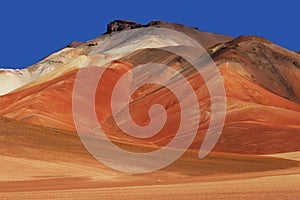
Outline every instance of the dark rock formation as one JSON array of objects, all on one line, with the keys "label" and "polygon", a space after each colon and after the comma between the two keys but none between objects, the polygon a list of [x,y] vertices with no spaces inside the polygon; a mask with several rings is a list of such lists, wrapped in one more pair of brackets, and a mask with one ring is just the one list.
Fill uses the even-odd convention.
[{"label": "dark rock formation", "polygon": [[126,20],[116,20],[112,22],[110,22],[107,26],[107,33],[111,33],[113,32],[120,31],[124,30],[137,28],[142,27],[142,25],[132,21]]},{"label": "dark rock formation", "polygon": [[222,43],[227,42],[233,39],[233,37],[225,35],[210,33],[201,31],[194,27],[190,27],[175,23],[166,22],[157,20],[149,22],[148,24],[144,25],[139,24],[135,22],[126,20],[116,20],[112,22],[110,22],[107,26],[107,30],[106,34],[108,34],[114,32],[131,29],[145,27],[150,27],[165,28],[173,30],[184,33],[185,34],[192,38],[196,41],[200,43],[204,48],[208,48],[219,43]]}]

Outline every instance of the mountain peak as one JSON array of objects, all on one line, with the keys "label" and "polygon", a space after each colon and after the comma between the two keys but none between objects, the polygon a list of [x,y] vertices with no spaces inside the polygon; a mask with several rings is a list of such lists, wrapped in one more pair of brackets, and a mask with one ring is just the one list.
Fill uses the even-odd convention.
[{"label": "mountain peak", "polygon": [[[147,24],[140,24],[130,20],[114,20],[107,25],[107,34],[124,30],[139,28],[144,27],[161,27],[174,29],[180,27],[184,27],[184,25],[175,23],[167,22],[159,20],[154,20],[150,22]],[[197,29],[198,31],[198,27],[193,29]]]},{"label": "mountain peak", "polygon": [[107,32],[105,33],[109,33],[108,34],[113,32],[125,30],[136,28],[142,27],[142,25],[132,21],[128,20],[115,20],[111,22],[107,25]]}]

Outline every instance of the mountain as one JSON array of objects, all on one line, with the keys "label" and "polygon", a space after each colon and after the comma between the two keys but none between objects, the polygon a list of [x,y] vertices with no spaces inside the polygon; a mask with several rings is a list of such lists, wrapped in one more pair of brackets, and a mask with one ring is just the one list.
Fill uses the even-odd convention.
[{"label": "mountain", "polygon": [[[40,186],[40,190],[57,189],[98,188],[124,185],[129,186],[140,184],[152,185],[158,182],[160,175],[166,184],[173,183],[200,182],[210,178],[218,180],[228,180],[235,176],[244,178],[273,175],[292,174],[299,175],[300,107],[300,55],[279,46],[264,38],[255,36],[242,36],[235,38],[229,36],[204,32],[194,28],[169,22],[153,21],[145,25],[126,20],[115,20],[107,25],[107,32],[92,40],[85,42],[75,41],[34,65],[22,70],[0,70],[0,140],[2,148],[1,161],[15,167],[19,162],[29,175],[20,177],[25,180],[30,179],[28,187],[16,186],[21,191],[34,190]],[[108,138],[122,148],[135,152],[150,152],[165,146],[174,138],[180,123],[190,123],[194,120],[200,119],[198,130],[187,152],[177,161],[165,169],[142,176],[125,175],[99,164],[84,148],[76,132],[72,103],[78,98],[83,104],[82,110],[88,110],[95,105],[96,118]],[[202,161],[197,156],[214,116],[212,112],[214,99],[210,97],[209,85],[217,85],[215,75],[208,76],[207,80],[199,75],[187,57],[181,56],[187,51],[197,53],[195,42],[200,44],[216,65],[223,81],[226,94],[226,112],[224,125],[220,137],[211,154]],[[124,133],[115,121],[111,105],[112,97],[116,84],[125,74],[129,74],[120,86],[129,102],[128,106],[133,120],[140,126],[147,126],[150,122],[148,112],[151,106],[157,103],[164,107],[167,118],[165,125],[158,134],[147,138],[140,138]],[[183,74],[193,90],[199,107],[199,113],[193,111],[194,105],[188,104],[189,117],[181,122],[181,105],[169,88],[179,88],[182,80],[178,74]],[[151,84],[140,87],[135,91],[127,91],[143,80],[152,80],[153,75],[160,80],[164,80],[168,87]],[[165,69],[156,71],[146,66],[147,63],[154,63],[176,69],[176,74]],[[88,132],[95,131],[95,124],[87,116],[84,120],[83,129]],[[124,107],[119,106],[116,111],[121,122],[129,120]],[[106,69],[96,88],[91,87],[89,80],[96,80],[99,69]],[[38,176],[47,176],[42,180],[34,177],[31,166],[38,169]],[[74,94],[76,82],[86,93]],[[85,100],[95,91],[94,105]],[[287,189],[298,196],[300,192],[292,185]],[[4,191],[11,191],[14,185],[8,186],[1,182]],[[198,70],[205,72],[210,66],[205,58],[204,67]],[[19,181],[18,177],[7,175],[7,181]],[[157,34],[156,30],[172,30],[164,34]],[[68,185],[63,187],[55,185],[60,180]],[[77,81],[80,73],[84,74],[86,79]],[[292,176],[285,180],[296,182],[297,177]],[[107,151],[108,156],[113,154],[103,147],[101,151]],[[185,144],[185,136],[178,141]],[[185,101],[189,101],[191,97],[187,95]],[[67,163],[72,170],[68,172]],[[192,134],[190,129],[185,135]],[[217,107],[223,105],[217,101]],[[215,116],[220,117],[223,113],[219,113]],[[127,72],[136,70],[135,74]],[[61,168],[61,172],[53,172]],[[82,167],[85,172],[79,172]],[[272,194],[277,197],[272,188]],[[169,50],[174,49],[178,54]],[[49,182],[48,175],[53,182]],[[117,36],[122,33],[122,37]]]},{"label": "mountain", "polygon": [[[225,126],[218,144],[214,150],[235,153],[256,153],[263,154],[299,151],[299,133],[300,89],[297,81],[300,77],[300,55],[280,47],[260,37],[250,37],[244,36],[228,41],[229,37],[206,33],[181,25],[154,21],[145,26],[166,27],[189,34],[199,42],[203,41],[207,45],[209,41],[214,40],[216,44],[210,42],[211,46],[208,51],[222,74],[225,86],[227,98],[227,112]],[[94,70],[90,66],[101,66],[110,63],[109,67],[112,71],[105,78],[104,82],[109,82],[113,85],[112,80],[118,80],[124,72],[140,63],[146,63],[150,61],[172,65],[180,65],[182,61],[172,55],[165,53],[157,53],[155,48],[174,45],[165,38],[156,38],[147,34],[135,36],[131,42],[131,36],[115,43],[109,56],[97,54],[90,54],[94,49],[102,45],[101,41],[110,36],[109,32],[114,33],[112,27],[125,27],[126,21],[113,21],[108,27],[108,33],[75,47],[67,47],[46,58],[39,63],[23,71],[31,70],[32,74],[39,74],[35,80],[29,82],[10,93],[0,97],[0,115],[25,122],[71,131],[75,131],[72,113],[72,96],[74,80],[79,68],[88,68],[87,70]],[[197,79],[191,74],[188,78],[193,79],[193,87],[201,86],[196,92],[199,99],[199,104],[204,104],[201,108],[202,119],[198,135],[192,147],[197,149],[201,144],[209,123],[210,103],[207,99],[209,95],[204,83]],[[103,125],[110,126],[108,136],[117,137],[121,140],[132,140],[136,142],[135,138],[129,137],[115,130],[110,119],[111,113],[108,107],[98,112],[98,118]],[[146,91],[141,91],[142,98],[132,104],[134,113],[139,113],[142,105],[147,104],[167,92],[165,89],[152,93],[150,88]],[[161,137],[152,139],[147,143],[163,143],[167,141]],[[112,89],[109,85],[98,93],[107,96]],[[129,45],[134,43],[130,50],[120,51],[120,45]],[[170,112],[179,113],[180,107],[170,107]],[[174,100],[163,95],[166,105]],[[175,45],[185,45],[179,39]],[[162,134],[169,138],[168,129]],[[144,26],[134,25],[142,30]],[[243,134],[246,129],[248,134]],[[170,122],[170,126],[176,122]]]}]

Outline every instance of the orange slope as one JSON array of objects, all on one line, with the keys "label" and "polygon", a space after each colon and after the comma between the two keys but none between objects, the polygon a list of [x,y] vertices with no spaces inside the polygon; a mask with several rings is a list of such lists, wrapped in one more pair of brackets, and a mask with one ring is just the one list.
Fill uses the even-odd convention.
[{"label": "orange slope", "polygon": [[[282,152],[299,151],[300,147],[297,141],[299,141],[300,106],[270,92],[262,87],[231,72],[226,67],[220,66],[220,70],[224,79],[227,94],[229,98],[227,104],[228,108],[224,130],[215,150],[227,152],[244,153],[254,153],[265,154]],[[7,117],[35,124],[66,130],[75,131],[72,115],[72,90],[77,69],[47,82],[27,89],[3,96],[0,99],[1,104],[0,114]],[[97,107],[98,120],[102,125],[108,136],[115,140],[131,143],[139,142],[143,145],[164,145],[170,141],[176,132],[177,127],[180,120],[179,114],[180,110],[175,98],[169,90],[165,88],[150,93],[151,87],[144,90],[140,90],[140,94],[133,98],[130,107],[133,119],[140,125],[147,125],[149,119],[147,111],[154,102],[160,103],[167,109],[168,119],[166,125],[159,134],[147,139],[137,139],[125,134],[117,128],[111,116],[110,97],[114,85],[124,73],[133,66],[127,62],[114,61],[111,65],[102,78],[99,85],[96,97],[96,105],[106,105]],[[198,149],[205,134],[209,123],[210,104],[208,92],[200,77],[191,74],[188,79],[195,90],[198,98],[201,112],[201,120],[197,136],[192,147]],[[93,70],[98,69],[93,67],[83,69],[93,78]],[[143,96],[143,91],[148,94]]]}]

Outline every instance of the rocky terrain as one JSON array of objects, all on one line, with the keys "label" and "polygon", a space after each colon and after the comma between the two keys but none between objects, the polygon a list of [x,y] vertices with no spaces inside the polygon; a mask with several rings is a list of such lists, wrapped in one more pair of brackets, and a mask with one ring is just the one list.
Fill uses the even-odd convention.
[{"label": "rocky terrain", "polygon": [[[229,36],[204,32],[194,28],[169,22],[153,21],[145,25],[125,20],[115,20],[107,25],[107,32],[92,40],[85,42],[76,41],[32,66],[21,70],[0,70],[0,140],[1,146],[0,163],[4,166],[0,171],[0,196],[10,199],[17,199],[23,197],[45,199],[53,195],[53,197],[97,199],[101,194],[105,194],[102,199],[128,199],[145,197],[145,199],[196,199],[200,196],[204,198],[249,198],[256,193],[253,197],[257,199],[273,198],[271,199],[299,198],[300,142],[300,87],[298,83],[300,79],[300,54],[283,48],[262,37],[252,36],[242,36],[235,38]],[[189,120],[199,118],[200,120],[196,136],[188,150],[179,160],[164,169],[144,175],[132,175],[110,169],[93,158],[84,147],[76,132],[72,106],[74,84],[79,71],[86,74],[87,80],[94,79],[99,68],[107,67],[96,89],[95,100],[96,117],[107,137],[121,148],[136,152],[153,151],[166,145],[172,140],[180,122],[180,105],[168,88],[152,84],[141,87],[130,96],[129,106],[132,119],[141,126],[146,126],[149,122],[148,111],[153,104],[157,103],[163,106],[168,117],[164,127],[155,135],[146,139],[134,137],[123,132],[115,122],[110,102],[114,87],[125,73],[149,62],[163,64],[182,73],[194,90],[200,110],[200,115],[191,115]],[[212,120],[212,100],[206,83],[213,84],[216,78],[212,75],[208,81],[197,74],[192,65],[185,58],[164,50],[169,47],[176,47],[178,51],[183,52],[187,46],[195,45],[183,36],[163,35],[155,35],[151,28],[168,29],[182,33],[200,44],[212,59],[220,72],[226,92],[226,113],[224,126],[218,142],[209,155],[202,160],[198,158],[198,153]],[[124,91],[141,80],[150,77],[144,69],[123,82]],[[156,75],[162,79],[166,77],[170,86],[180,83],[176,73],[171,76],[165,71],[161,71]],[[139,30],[138,34],[128,34],[120,39],[110,41],[114,36],[129,30]],[[83,129],[89,131],[94,131],[94,125],[87,119]],[[88,82],[79,82],[88,93],[91,89]],[[123,108],[118,110],[121,120],[126,121]],[[85,99],[84,95],[75,98]],[[79,194],[81,189],[86,196]],[[86,107],[92,106],[86,101]],[[55,195],[52,190],[58,191]]]}]

